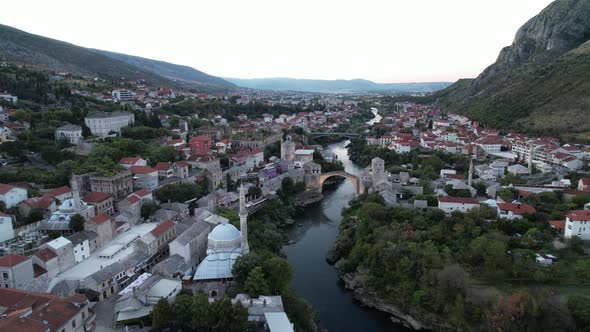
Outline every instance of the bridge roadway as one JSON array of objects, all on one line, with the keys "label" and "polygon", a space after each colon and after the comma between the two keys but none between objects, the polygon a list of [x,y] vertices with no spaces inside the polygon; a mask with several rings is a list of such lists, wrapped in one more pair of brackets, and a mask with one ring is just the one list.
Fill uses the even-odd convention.
[{"label": "bridge roadway", "polygon": [[319,137],[330,136],[340,136],[348,138],[355,138],[360,136],[360,134],[353,133],[339,132],[311,132],[310,135],[317,138]]}]

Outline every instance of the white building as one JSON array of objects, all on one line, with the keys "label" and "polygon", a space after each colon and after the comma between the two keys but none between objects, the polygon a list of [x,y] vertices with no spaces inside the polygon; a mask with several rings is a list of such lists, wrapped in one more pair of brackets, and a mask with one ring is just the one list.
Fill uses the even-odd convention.
[{"label": "white building", "polygon": [[137,95],[133,92],[128,90],[120,89],[118,90],[113,90],[112,92],[112,96],[115,101],[125,101],[134,100],[136,96]]},{"label": "white building", "polygon": [[58,140],[63,140],[63,139],[67,140],[70,144],[77,145],[82,137],[82,127],[75,125],[69,124],[63,126],[56,129],[55,134],[55,139]]},{"label": "white building", "polygon": [[99,112],[88,116],[85,119],[85,124],[89,127],[92,134],[98,136],[102,137],[110,135],[112,133],[119,133],[121,129],[133,124],[135,120],[133,113],[123,112]]},{"label": "white building", "polygon": [[0,94],[0,99],[8,101],[14,104],[16,104],[18,100],[18,97],[13,95],[7,94]]},{"label": "white building", "polygon": [[27,190],[10,185],[6,184],[0,184],[0,201],[4,201],[6,208],[11,208],[18,205],[19,203],[28,198]]},{"label": "white building", "polygon": [[526,214],[532,214],[536,212],[535,208],[531,205],[519,203],[497,203],[497,214],[498,218],[503,218],[511,220],[517,219],[521,219]]},{"label": "white building", "polygon": [[584,240],[590,240],[590,210],[574,210],[569,212],[566,216],[565,230],[564,233],[565,238],[570,238],[573,236],[577,236]]},{"label": "white building", "polygon": [[8,215],[1,212],[0,213],[0,243],[3,242],[10,240],[14,238],[14,232],[12,220],[12,217]]},{"label": "white building", "polygon": [[479,207],[480,203],[476,198],[455,197],[449,196],[443,196],[438,198],[438,208],[444,211],[448,215],[455,211],[459,211],[460,212],[465,213],[474,208]]}]

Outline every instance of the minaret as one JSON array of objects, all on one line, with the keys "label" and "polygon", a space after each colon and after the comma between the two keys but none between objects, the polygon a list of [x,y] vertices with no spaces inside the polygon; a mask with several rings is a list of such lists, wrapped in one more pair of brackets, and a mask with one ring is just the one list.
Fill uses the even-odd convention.
[{"label": "minaret", "polygon": [[528,172],[532,174],[533,161],[535,150],[535,148],[532,142],[530,145],[530,146],[528,162]]},{"label": "minaret", "polygon": [[241,245],[242,255],[245,255],[249,253],[247,222],[248,212],[246,206],[245,191],[242,183],[240,187],[239,198],[239,206],[240,204],[239,211],[240,224],[241,240]]},{"label": "minaret", "polygon": [[70,183],[72,191],[74,208],[77,213],[82,211],[81,210],[81,203],[80,194],[78,186],[78,183],[74,175],[73,177],[72,175]]}]

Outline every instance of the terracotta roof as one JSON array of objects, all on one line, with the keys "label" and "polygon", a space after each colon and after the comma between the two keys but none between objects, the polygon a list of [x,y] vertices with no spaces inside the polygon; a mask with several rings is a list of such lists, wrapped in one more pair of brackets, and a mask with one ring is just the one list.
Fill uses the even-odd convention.
[{"label": "terracotta roof", "polygon": [[0,266],[5,267],[12,267],[21,263],[29,259],[28,257],[19,255],[10,254],[0,258]]},{"label": "terracotta roof", "polygon": [[449,203],[468,204],[479,204],[480,202],[475,198],[458,197],[446,196],[442,196],[438,198],[439,202]]},{"label": "terracotta roof", "polygon": [[119,164],[129,165],[133,165],[139,161],[139,160],[143,158],[140,157],[125,157],[127,158],[122,158],[119,162]]},{"label": "terracotta roof", "polygon": [[23,201],[22,203],[27,205],[34,209],[49,209],[49,208],[54,202],[54,198],[48,195],[44,195],[41,197],[33,197]]},{"label": "terracotta roof", "polygon": [[127,201],[132,204],[136,203],[140,201],[140,197],[139,199],[138,197],[134,195],[129,195],[131,196],[127,197]]},{"label": "terracotta roof", "polygon": [[160,162],[156,164],[154,168],[159,171],[162,171],[170,169],[172,167],[172,163],[168,162]]},{"label": "terracotta roof", "polygon": [[175,227],[175,223],[169,219],[161,223],[155,228],[150,232],[157,238],[158,237],[171,228]]},{"label": "terracotta roof", "polygon": [[102,224],[110,219],[111,217],[107,214],[103,212],[97,215],[91,219],[94,223],[98,225]]},{"label": "terracotta roof", "polygon": [[52,251],[47,248],[46,248],[39,250],[37,253],[33,254],[44,262],[46,262],[58,256]]},{"label": "terracotta roof", "polygon": [[177,167],[186,167],[187,165],[187,163],[183,161],[179,161],[174,163]]},{"label": "terracotta roof", "polygon": [[133,193],[134,194],[140,197],[141,197],[151,194],[151,191],[147,189],[143,188],[144,189],[141,189]]},{"label": "terracotta roof", "polygon": [[565,221],[561,220],[556,220],[552,221],[549,221],[549,224],[554,228],[561,230],[565,228]]},{"label": "terracotta roof", "polygon": [[152,173],[157,172],[157,170],[151,167],[147,166],[131,166],[129,170],[134,174],[148,174]]},{"label": "terracotta roof", "polygon": [[52,197],[58,196],[72,191],[70,187],[68,186],[64,186],[57,188],[47,192],[47,196],[48,195]]},{"label": "terracotta roof", "polygon": [[568,218],[573,221],[590,221],[590,210],[572,210],[565,216]]},{"label": "terracotta roof", "polygon": [[497,203],[498,208],[503,211],[512,211],[514,215],[515,214],[518,215],[528,214],[532,214],[536,212],[536,209],[532,206],[527,204],[511,203]]},{"label": "terracotta roof", "polygon": [[109,198],[110,197],[108,194],[101,192],[89,192],[83,199],[83,201],[89,203],[96,203],[101,202]]},{"label": "terracotta roof", "polygon": [[5,184],[0,184],[0,194],[5,194],[12,190],[12,189],[17,188],[11,185]]},{"label": "terracotta roof", "polygon": [[583,178],[579,180],[581,181],[583,185],[590,185],[590,178]]}]

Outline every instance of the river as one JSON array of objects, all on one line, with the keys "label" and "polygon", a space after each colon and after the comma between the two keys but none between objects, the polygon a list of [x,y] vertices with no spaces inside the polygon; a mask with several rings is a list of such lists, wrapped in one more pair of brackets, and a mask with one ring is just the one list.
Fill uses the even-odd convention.
[{"label": "river", "polygon": [[[345,289],[334,268],[326,262],[325,257],[337,238],[339,225],[342,219],[341,213],[343,208],[348,206],[348,202],[356,196],[355,190],[349,181],[345,181],[333,186],[324,188],[324,199],[320,202],[306,207],[304,215],[297,217],[295,222],[300,225],[291,229],[291,238],[298,238],[295,243],[287,247],[287,257],[294,270],[293,279],[291,285],[298,295],[305,299],[320,313],[320,327],[331,332],[358,331],[368,332],[387,331],[403,331],[408,330],[401,325],[392,323],[387,314],[369,308],[363,307],[353,299],[353,293]],[[363,170],[351,162],[348,157],[346,146],[350,141],[344,141],[327,146],[344,164],[346,172],[357,175]]]}]

